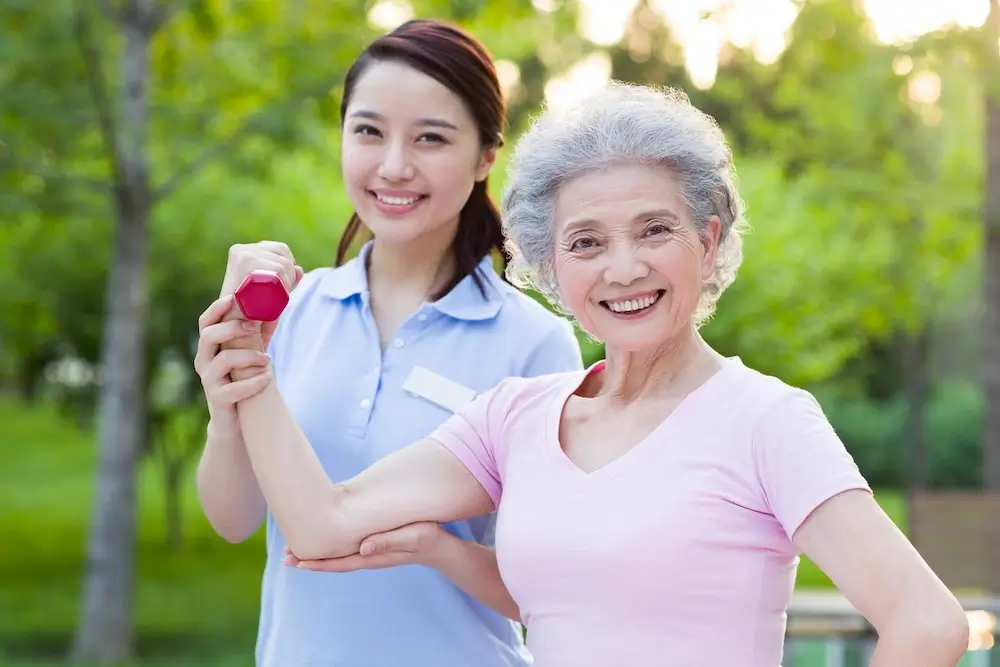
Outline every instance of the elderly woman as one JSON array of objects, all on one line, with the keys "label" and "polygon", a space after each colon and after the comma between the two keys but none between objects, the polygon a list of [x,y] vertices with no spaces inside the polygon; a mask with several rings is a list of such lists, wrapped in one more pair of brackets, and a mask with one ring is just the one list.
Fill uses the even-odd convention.
[{"label": "elderly woman", "polygon": [[[506,380],[473,400],[426,438],[386,458],[343,484],[331,484],[272,382],[238,407],[250,459],[265,497],[299,567],[337,570],[338,559],[369,552],[368,537],[420,522],[447,522],[498,510],[496,545],[501,574],[528,629],[528,642],[538,667],[631,665],[777,667],[781,664],[786,614],[800,552],[809,554],[880,634],[872,666],[941,667],[955,665],[967,647],[968,625],[960,606],[875,502],[865,480],[811,395],[712,351],[697,331],[733,279],[742,256],[739,233],[743,218],[729,151],[719,127],[680,93],[613,84],[566,115],[547,112],[518,143],[504,199],[504,220],[514,258],[510,277],[538,286],[607,347],[606,361],[582,371]],[[231,306],[224,297],[205,314],[209,322]],[[224,295],[244,277],[232,268],[225,278]],[[377,646],[368,665],[379,665]]]}]

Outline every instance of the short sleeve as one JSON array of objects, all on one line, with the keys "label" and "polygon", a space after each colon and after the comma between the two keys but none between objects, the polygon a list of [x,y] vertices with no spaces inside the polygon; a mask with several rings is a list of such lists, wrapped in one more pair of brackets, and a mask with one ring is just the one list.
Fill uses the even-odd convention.
[{"label": "short sleeve", "polygon": [[498,444],[504,418],[502,409],[499,404],[507,379],[492,389],[480,395],[437,427],[428,437],[440,443],[455,455],[475,477],[492,499],[495,509],[499,502],[501,491],[501,481],[495,448]]},{"label": "short sleeve", "polygon": [[552,373],[558,373],[582,370],[583,366],[581,349],[571,324],[566,320],[560,318],[555,327],[541,339],[528,356],[520,373],[521,377],[534,377]]},{"label": "short sleeve", "polygon": [[801,389],[788,393],[763,414],[754,430],[753,449],[757,471],[765,502],[790,539],[810,514],[825,501],[844,491],[859,489],[871,492],[869,485],[823,412],[821,407],[811,394]]}]

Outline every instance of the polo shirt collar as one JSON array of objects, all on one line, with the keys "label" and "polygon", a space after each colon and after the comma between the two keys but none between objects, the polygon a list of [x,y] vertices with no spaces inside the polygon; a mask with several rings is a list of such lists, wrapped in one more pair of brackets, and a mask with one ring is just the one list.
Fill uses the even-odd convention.
[{"label": "polo shirt collar", "polygon": [[[491,319],[496,316],[502,306],[502,281],[493,268],[491,256],[486,256],[474,270],[485,289],[485,299],[472,274],[465,277],[448,294],[428,305],[443,314],[458,320],[474,321]],[[328,272],[324,277],[319,287],[321,293],[333,299],[344,301],[361,294],[366,299],[368,294],[368,281],[365,267],[372,245],[370,240],[362,248],[357,256],[336,270]]]}]

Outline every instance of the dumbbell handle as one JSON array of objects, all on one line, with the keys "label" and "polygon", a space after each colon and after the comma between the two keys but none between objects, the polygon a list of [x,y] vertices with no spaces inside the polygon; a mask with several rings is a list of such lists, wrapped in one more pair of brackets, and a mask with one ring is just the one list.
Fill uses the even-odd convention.
[{"label": "dumbbell handle", "polygon": [[269,322],[277,320],[289,302],[289,292],[277,272],[262,270],[256,270],[249,273],[236,290],[234,294],[234,298],[238,308],[245,318],[252,321]]}]

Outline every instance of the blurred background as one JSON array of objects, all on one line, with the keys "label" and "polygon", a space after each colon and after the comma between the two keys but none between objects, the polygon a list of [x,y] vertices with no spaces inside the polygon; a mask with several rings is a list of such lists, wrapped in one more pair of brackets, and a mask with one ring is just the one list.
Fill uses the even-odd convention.
[{"label": "blurred background", "polygon": [[[719,121],[732,143],[753,233],[746,239],[744,267],[703,333],[720,351],[814,391],[891,516],[967,603],[974,630],[966,665],[1000,665],[1000,649],[992,650],[1000,582],[1000,57],[1000,2],[992,0],[232,0],[0,0],[0,664],[20,667],[64,663],[223,667],[251,665],[263,554],[262,536],[231,546],[211,532],[195,501],[193,475],[207,420],[192,363],[198,314],[216,297],[229,245],[268,238],[287,242],[305,269],[328,265],[350,209],[340,183],[337,111],[344,72],[367,41],[412,16],[451,19],[484,40],[498,61],[510,107],[507,150],[542,104],[565,106],[610,78],[680,87]],[[800,569],[786,667],[862,665],[871,640],[839,602],[828,580],[806,559]],[[581,336],[589,364],[603,349]],[[503,184],[503,153],[491,185],[498,194]]]}]

